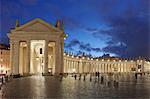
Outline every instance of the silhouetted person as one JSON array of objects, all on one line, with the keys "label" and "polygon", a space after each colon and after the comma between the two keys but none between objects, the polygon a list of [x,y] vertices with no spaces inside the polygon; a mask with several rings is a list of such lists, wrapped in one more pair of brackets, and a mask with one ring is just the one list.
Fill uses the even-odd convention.
[{"label": "silhouetted person", "polygon": [[100,75],[99,71],[97,75],[98,77],[98,79]]},{"label": "silhouetted person", "polygon": [[83,79],[85,82],[86,75],[84,75],[84,79]]},{"label": "silhouetted person", "polygon": [[90,74],[90,81],[92,81],[92,76]]},{"label": "silhouetted person", "polygon": [[119,83],[115,81],[114,82],[114,86],[117,87],[118,87],[118,85]]},{"label": "silhouetted person", "polygon": [[96,78],[97,76],[97,71],[95,74]]},{"label": "silhouetted person", "polygon": [[135,73],[135,77],[137,80],[137,73]]},{"label": "silhouetted person", "polygon": [[4,82],[3,76],[2,75],[2,85]]},{"label": "silhouetted person", "polygon": [[101,83],[105,82],[104,81],[104,77],[102,75],[101,77]]},{"label": "silhouetted person", "polygon": [[81,73],[79,76],[79,81],[81,78]]},{"label": "silhouetted person", "polygon": [[74,76],[75,80],[76,80],[77,75]]}]

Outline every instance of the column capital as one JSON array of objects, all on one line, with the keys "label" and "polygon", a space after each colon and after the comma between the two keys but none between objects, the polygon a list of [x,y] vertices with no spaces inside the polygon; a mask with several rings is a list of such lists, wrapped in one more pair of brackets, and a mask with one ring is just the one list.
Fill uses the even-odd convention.
[{"label": "column capital", "polygon": [[14,44],[14,41],[10,40],[9,42],[10,44]]},{"label": "column capital", "polygon": [[15,44],[19,44],[19,40],[15,40],[13,41]]}]

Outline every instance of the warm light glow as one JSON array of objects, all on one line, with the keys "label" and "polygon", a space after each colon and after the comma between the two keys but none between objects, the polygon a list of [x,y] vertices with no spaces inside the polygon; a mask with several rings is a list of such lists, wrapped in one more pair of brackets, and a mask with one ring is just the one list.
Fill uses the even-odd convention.
[{"label": "warm light glow", "polygon": [[138,69],[138,72],[141,72],[141,69]]},{"label": "warm light glow", "polygon": [[0,60],[1,61],[3,61],[2,57]]},{"label": "warm light glow", "polygon": [[74,72],[77,70],[73,69],[71,70]]},{"label": "warm light glow", "polygon": [[39,60],[39,57],[37,57],[36,60]]}]

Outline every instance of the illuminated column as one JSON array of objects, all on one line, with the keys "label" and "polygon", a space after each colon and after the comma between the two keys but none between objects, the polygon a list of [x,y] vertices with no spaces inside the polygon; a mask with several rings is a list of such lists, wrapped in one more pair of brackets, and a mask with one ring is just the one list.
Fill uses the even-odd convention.
[{"label": "illuminated column", "polygon": [[108,73],[110,73],[110,63],[106,64],[108,65]]},{"label": "illuminated column", "polygon": [[129,72],[129,67],[127,62],[126,65],[126,72]]},{"label": "illuminated column", "polygon": [[66,70],[65,68],[65,73],[67,73],[68,66],[67,65],[67,59],[65,59],[65,66]]},{"label": "illuminated column", "polygon": [[91,73],[93,73],[93,66],[92,68],[93,65],[91,61],[90,60],[90,65],[91,69],[90,67],[91,71],[90,69]]},{"label": "illuminated column", "polygon": [[85,60],[84,68],[85,74],[87,71],[87,67],[86,66],[87,64]]},{"label": "illuminated column", "polygon": [[104,73],[106,73],[106,70],[105,63],[103,64],[104,66]]},{"label": "illuminated column", "polygon": [[66,69],[65,73],[67,73],[67,59],[65,59],[65,65],[64,65]]},{"label": "illuminated column", "polygon": [[69,63],[68,59],[66,59],[67,61],[67,74],[69,70]]},{"label": "illuminated column", "polygon": [[65,65],[66,61],[64,58],[64,72],[66,72],[66,63]]},{"label": "illuminated column", "polygon": [[15,41],[14,43],[14,47],[13,60],[13,65],[14,69],[13,67],[13,73],[14,75],[18,75],[19,73],[19,41]]},{"label": "illuminated column", "polygon": [[106,63],[106,71],[108,74],[108,63]]},{"label": "illuminated column", "polygon": [[101,63],[101,71],[103,74],[103,63]]},{"label": "illuminated column", "polygon": [[120,70],[118,62],[116,63],[118,70],[119,73],[120,71]]},{"label": "illuminated column", "polygon": [[93,72],[95,73],[96,72],[95,69],[95,63],[93,61]]},{"label": "illuminated column", "polygon": [[102,66],[101,62],[99,62],[100,66],[100,73],[102,73]]},{"label": "illuminated column", "polygon": [[44,73],[47,73],[48,71],[48,41],[45,41],[44,56],[44,62],[45,60],[44,65]]},{"label": "illuminated column", "polygon": [[14,54],[13,56],[14,52],[14,42],[10,41],[10,63],[11,69],[11,73],[14,73],[14,68],[15,70],[14,66],[13,61],[14,63],[13,58],[14,60]]},{"label": "illuminated column", "polygon": [[120,62],[118,63],[120,68],[120,72],[122,72],[122,68],[121,70],[122,66]]},{"label": "illuminated column", "polygon": [[84,62],[82,60],[82,71],[84,74]]},{"label": "illuminated column", "polygon": [[68,62],[69,72],[70,74],[71,64],[70,60],[69,59]]},{"label": "illuminated column", "polygon": [[123,74],[125,72],[124,67],[125,67],[124,64],[125,65],[123,61],[122,65],[123,64]]},{"label": "illuminated column", "polygon": [[69,74],[69,60],[67,58],[67,71]]},{"label": "illuminated column", "polygon": [[26,68],[27,73],[28,73],[32,72],[30,70],[30,52],[31,48],[30,50],[31,45],[29,40],[27,41],[27,45],[26,56],[27,54],[26,61],[27,61]]},{"label": "illuminated column", "polygon": [[61,67],[62,63],[62,59],[61,48],[61,44],[59,40],[57,40],[56,43],[56,58],[55,56],[56,60],[55,62],[56,62],[55,68],[55,72],[57,75],[61,73],[62,71],[62,65]]},{"label": "illuminated column", "polygon": [[77,61],[77,71],[79,74],[79,61]]},{"label": "illuminated column", "polygon": [[100,66],[98,62],[97,61],[98,68],[98,72],[100,72],[100,67],[98,66]]},{"label": "illuminated column", "polygon": [[124,70],[125,74],[127,71],[127,66],[125,61]]},{"label": "illuminated column", "polygon": [[73,71],[74,67],[74,60],[72,60],[72,67],[71,71]]}]

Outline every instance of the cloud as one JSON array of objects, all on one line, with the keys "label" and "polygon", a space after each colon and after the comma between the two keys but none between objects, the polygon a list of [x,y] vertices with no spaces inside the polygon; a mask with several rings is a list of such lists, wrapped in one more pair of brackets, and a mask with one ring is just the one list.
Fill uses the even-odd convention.
[{"label": "cloud", "polygon": [[123,54],[127,54],[127,47],[125,43],[121,42],[115,43],[111,41],[107,42],[108,45],[105,47],[101,49],[106,53],[106,52],[109,53],[114,53],[121,56],[123,55],[121,54],[125,55]]},{"label": "cloud", "polygon": [[[150,22],[147,17],[148,16],[142,16],[144,17],[138,16],[134,16],[130,17],[126,17],[128,18],[123,17],[119,17],[111,18],[108,19],[107,22],[111,28],[112,29],[88,29],[92,34],[95,38],[102,39],[100,38],[104,35],[106,36],[103,36],[108,38],[106,44],[107,45],[105,48],[101,49],[106,52],[110,52],[118,55],[122,57],[136,57],[141,56],[147,58],[149,58],[150,56],[150,43],[149,41],[150,37],[149,22]],[[120,42],[121,42],[120,45],[115,45]]]},{"label": "cloud", "polygon": [[[93,47],[88,43],[81,42],[75,39],[74,39],[69,42],[70,43],[65,44],[65,48],[72,50],[74,50],[76,46],[77,47],[79,47],[77,48],[81,51],[91,52],[92,51],[97,52],[101,52],[101,49],[99,48],[95,48]],[[76,50],[77,50],[77,49],[76,48]]]},{"label": "cloud", "polygon": [[[145,58],[150,58],[150,31],[149,26],[150,28],[150,23],[149,16],[150,18],[149,12],[150,14],[149,8],[149,4],[150,4],[149,0],[145,0],[144,2],[141,0],[136,0],[136,2],[134,1],[124,0],[120,1],[116,0],[118,2],[112,3],[114,2],[106,2],[103,0],[101,4],[104,6],[99,6],[99,8],[95,9],[99,15],[99,20],[100,18],[99,24],[102,24],[108,27],[106,28],[98,27],[97,25],[96,29],[94,26],[89,28],[86,28],[86,32],[87,31],[92,34],[95,38],[102,40],[102,38],[105,38],[106,47],[102,48],[102,50],[106,52],[110,52],[122,57],[137,57],[141,56]],[[116,45],[120,43],[120,45]],[[112,0],[108,0],[110,1]]]}]

